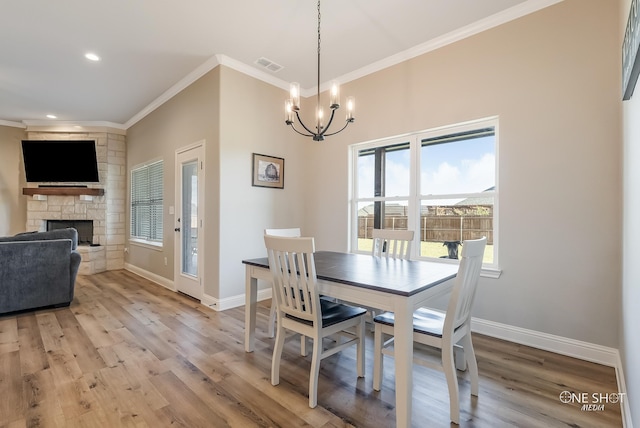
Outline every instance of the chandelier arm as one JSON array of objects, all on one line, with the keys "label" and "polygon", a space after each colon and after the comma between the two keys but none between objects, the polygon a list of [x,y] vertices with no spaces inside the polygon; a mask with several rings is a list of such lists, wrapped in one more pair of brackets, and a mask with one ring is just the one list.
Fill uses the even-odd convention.
[{"label": "chandelier arm", "polygon": [[308,137],[313,137],[316,135],[314,134],[306,134],[302,132],[301,132],[294,127],[293,123],[288,124],[291,126],[292,130],[293,130],[297,133],[303,136]]},{"label": "chandelier arm", "polygon": [[301,126],[311,135],[308,136],[314,136],[318,135],[318,134],[312,131],[305,125],[301,119],[298,111],[295,111],[296,116]]},{"label": "chandelier arm", "polygon": [[346,122],[344,126],[339,130],[335,132],[327,134],[324,134],[324,136],[331,136],[339,133],[345,129],[349,124],[353,122],[353,120],[346,120]]},{"label": "chandelier arm", "polygon": [[332,134],[325,134],[329,128],[333,120],[335,113],[335,109],[331,109],[331,115],[326,126],[324,128],[322,132],[318,132],[320,133],[318,135],[322,136],[326,135],[328,136]]}]

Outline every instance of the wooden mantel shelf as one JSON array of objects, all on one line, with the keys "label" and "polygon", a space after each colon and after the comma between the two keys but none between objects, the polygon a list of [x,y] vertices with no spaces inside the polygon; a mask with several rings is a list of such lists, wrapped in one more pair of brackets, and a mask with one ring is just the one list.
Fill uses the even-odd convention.
[{"label": "wooden mantel shelf", "polygon": [[70,196],[79,195],[102,196],[104,195],[104,189],[97,188],[75,187],[63,187],[49,187],[27,188],[23,188],[23,195],[27,195],[31,196],[36,195],[55,195]]}]

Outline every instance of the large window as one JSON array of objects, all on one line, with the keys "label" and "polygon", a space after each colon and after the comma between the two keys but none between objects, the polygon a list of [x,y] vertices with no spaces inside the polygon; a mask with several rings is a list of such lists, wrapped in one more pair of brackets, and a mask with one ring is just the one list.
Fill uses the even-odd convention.
[{"label": "large window", "polygon": [[153,245],[161,245],[163,238],[163,161],[157,161],[133,169],[131,173],[131,219],[130,230],[131,238],[136,241],[143,242]]},{"label": "large window", "polygon": [[371,252],[371,230],[375,228],[415,230],[414,253],[421,258],[456,259],[461,248],[460,242],[485,236],[488,240],[484,261],[487,267],[497,265],[497,244],[495,235],[497,198],[496,175],[497,119],[491,119],[436,129],[406,136],[353,146],[352,248],[359,252]]}]

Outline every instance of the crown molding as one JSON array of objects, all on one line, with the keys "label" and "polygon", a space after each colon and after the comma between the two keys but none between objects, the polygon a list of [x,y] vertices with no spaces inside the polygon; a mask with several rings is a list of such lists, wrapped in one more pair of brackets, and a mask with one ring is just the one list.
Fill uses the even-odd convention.
[{"label": "crown molding", "polygon": [[18,122],[8,121],[4,120],[0,120],[0,126],[14,127],[19,128],[26,128],[26,126],[24,123]]},{"label": "crown molding", "polygon": [[[360,78],[461,40],[529,14],[561,2],[565,0],[527,0],[527,1],[474,23],[425,43],[386,58],[359,69],[335,78],[343,84]],[[287,91],[289,90],[289,83],[255,67],[241,62],[222,54],[218,54],[213,56],[162,94],[124,124],[124,129],[131,127],[205,74],[219,65],[223,65],[244,74]],[[307,98],[316,94],[317,90],[315,86],[310,88],[301,88],[301,96]],[[321,84],[321,91],[328,90],[330,82]]]},{"label": "crown molding", "polygon": [[100,132],[120,134],[125,134],[126,128],[121,124],[105,121],[62,121],[40,120],[26,120],[22,122],[25,126],[27,132],[54,132],[77,133]]}]

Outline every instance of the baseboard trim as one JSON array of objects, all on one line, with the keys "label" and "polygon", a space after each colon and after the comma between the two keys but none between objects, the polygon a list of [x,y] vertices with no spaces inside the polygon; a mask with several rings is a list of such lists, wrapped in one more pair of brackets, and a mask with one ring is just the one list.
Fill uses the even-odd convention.
[{"label": "baseboard trim", "polygon": [[[202,303],[211,308],[217,311],[222,311],[245,305],[246,300],[244,294],[222,299],[218,299],[212,296],[207,295],[202,299]],[[271,299],[271,288],[266,288],[258,290],[257,295],[257,300],[260,301],[264,300]]]},{"label": "baseboard trim", "polygon": [[472,318],[472,331],[489,336],[556,353],[612,367],[617,367],[619,358],[618,350],[616,349],[554,335],[475,318]]},{"label": "baseboard trim", "polygon": [[160,285],[170,290],[175,292],[176,290],[175,286],[173,281],[153,273],[140,268],[134,265],[127,263],[124,264],[124,269]]}]

